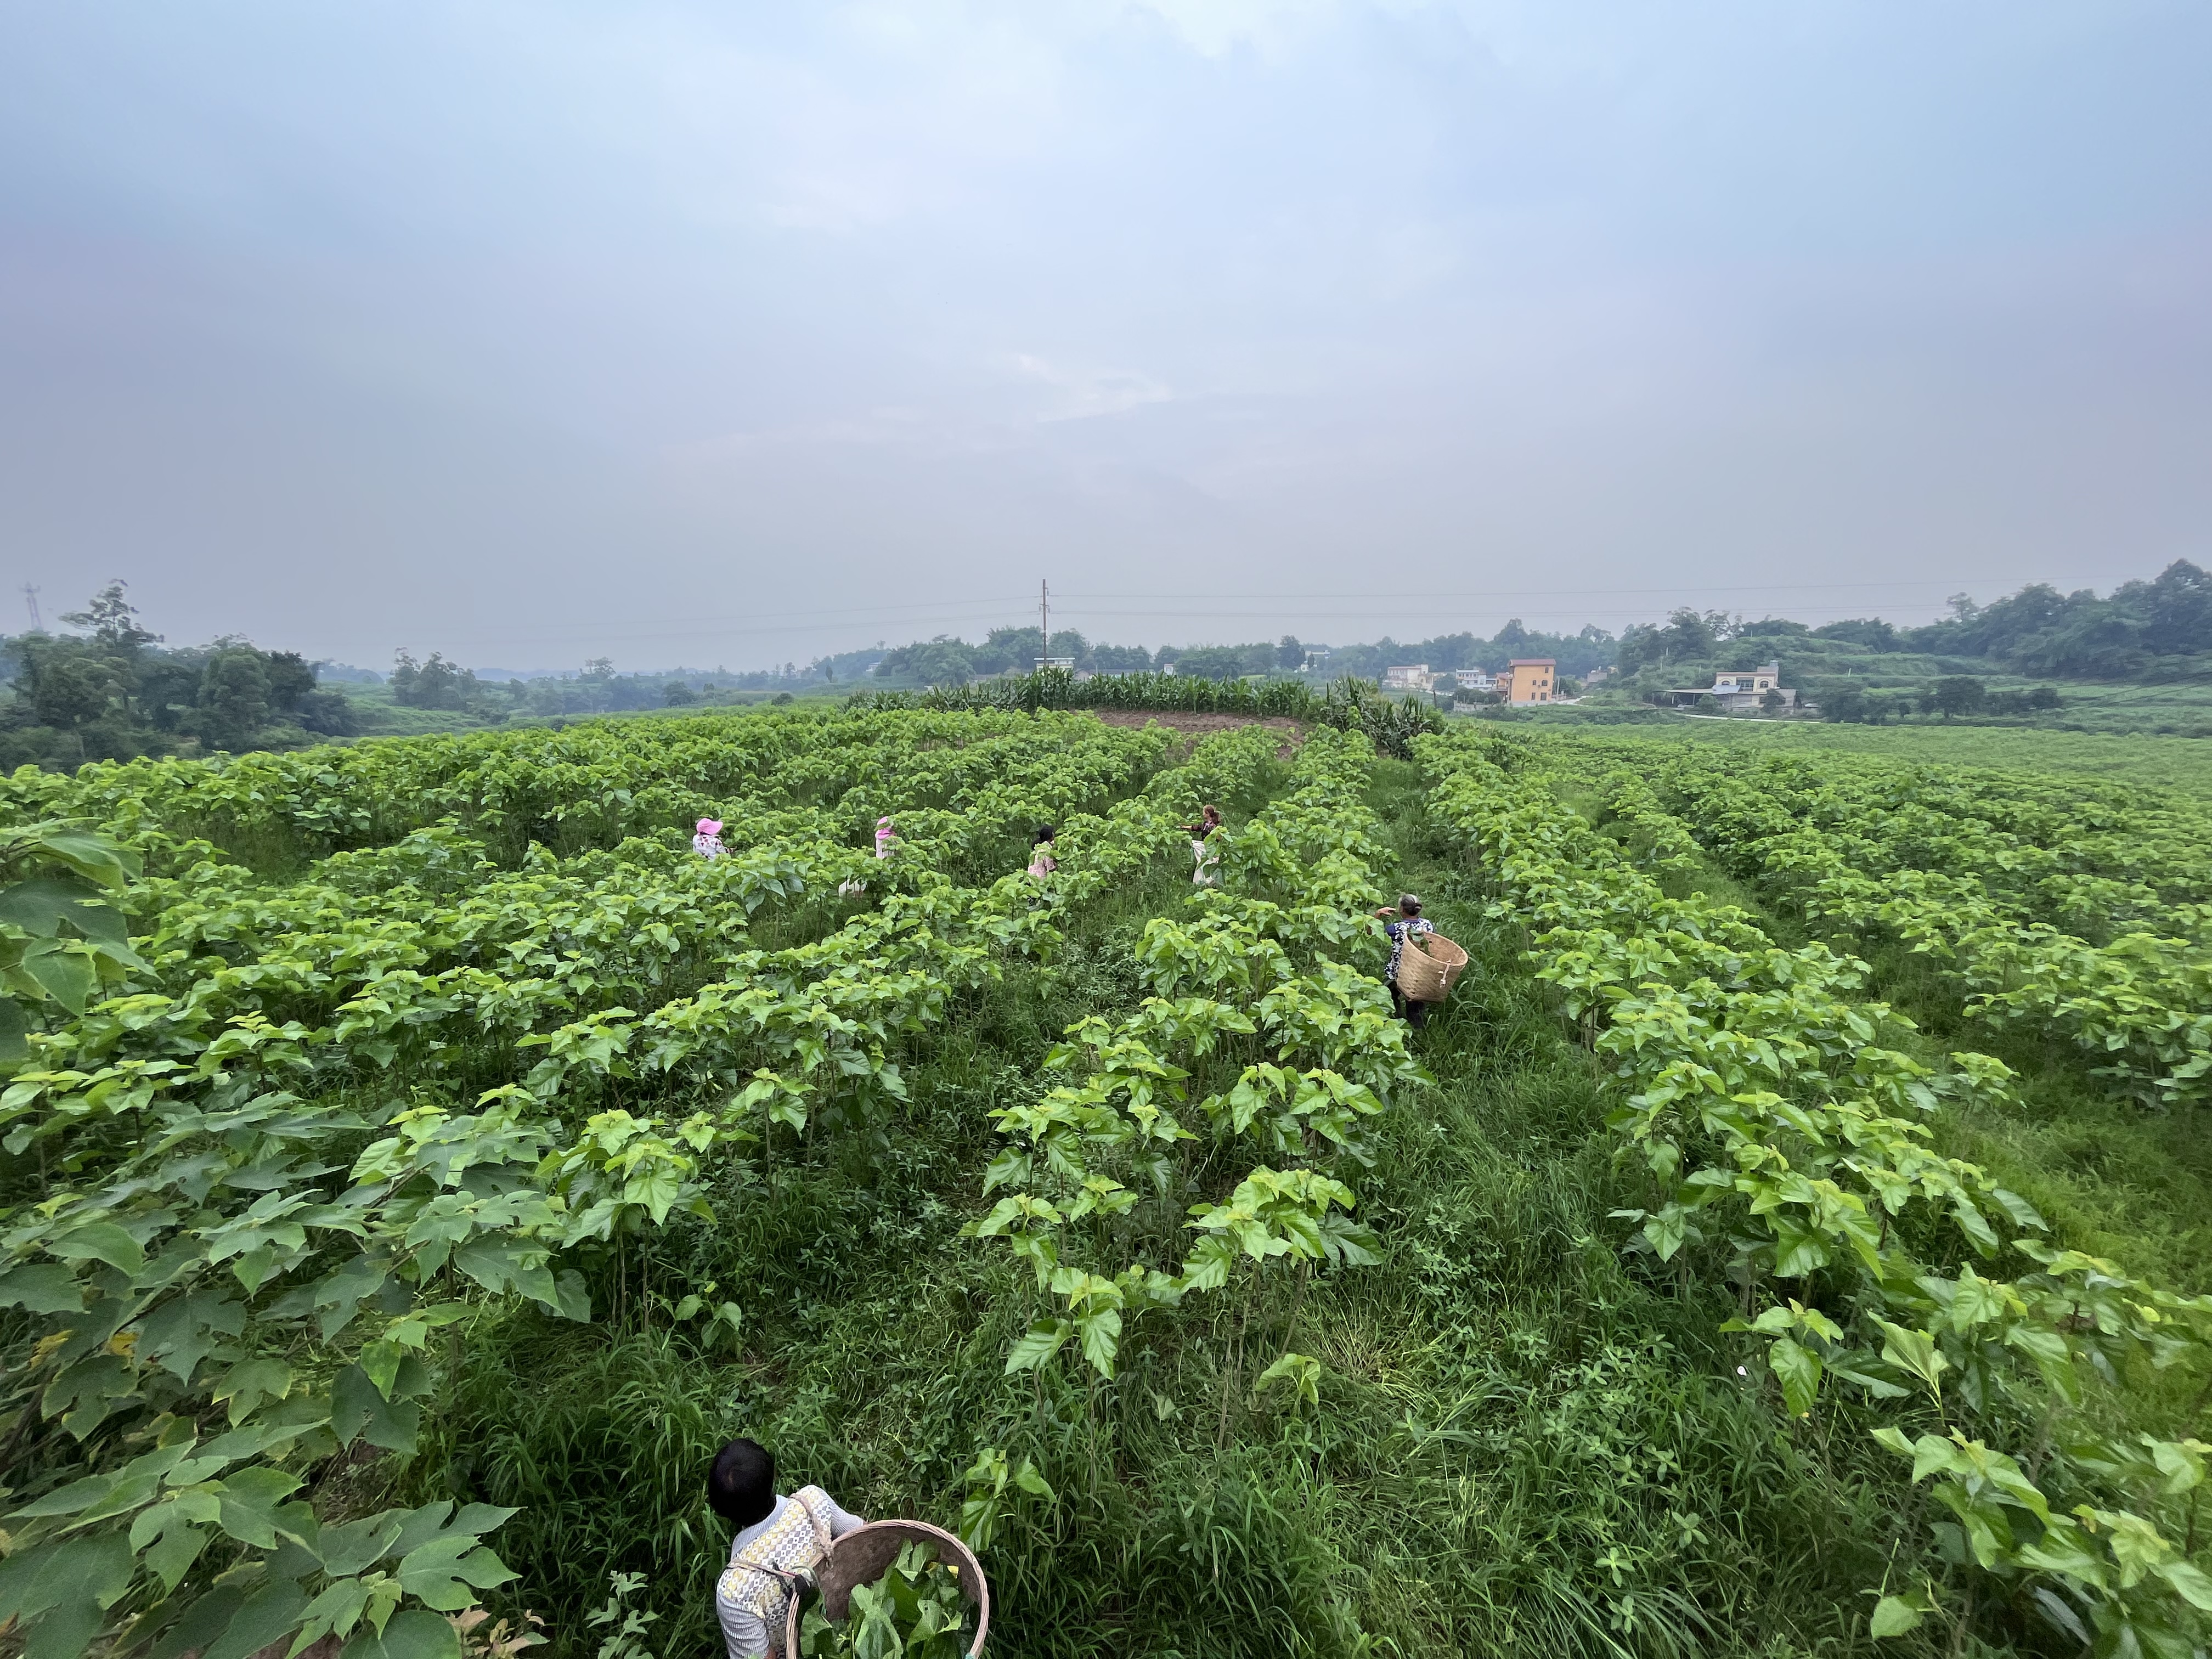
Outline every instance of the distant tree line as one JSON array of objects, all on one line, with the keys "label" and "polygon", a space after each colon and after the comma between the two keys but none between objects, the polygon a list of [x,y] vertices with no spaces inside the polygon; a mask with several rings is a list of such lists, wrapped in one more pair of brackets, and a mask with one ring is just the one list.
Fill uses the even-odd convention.
[{"label": "distant tree line", "polygon": [[[617,674],[609,659],[591,659],[579,673],[488,680],[434,653],[421,662],[404,650],[397,653],[392,671],[384,682],[393,702],[405,708],[458,714],[495,724],[520,716],[574,716],[757,701],[769,689],[806,684],[812,677],[793,667],[789,673],[734,675],[721,670]],[[792,701],[789,690],[778,690],[784,702]]]},{"label": "distant tree line", "polygon": [[1727,644],[1778,655],[1792,641],[1825,641],[1871,653],[1979,659],[2021,675],[2112,679],[2190,674],[2212,670],[2212,577],[2191,562],[2178,559],[2153,580],[2126,582],[2102,599],[2087,588],[2065,595],[2046,584],[2034,584],[1983,607],[1962,593],[1949,600],[1950,616],[1921,627],[1899,627],[1878,618],[1856,618],[1814,626],[1773,617],[1750,623],[1722,612],[1678,609],[1662,623],[1632,625],[1618,641],[1617,668],[1625,677],[1649,665],[1711,662]]},{"label": "distant tree line", "polygon": [[[817,662],[815,674],[829,681],[856,679],[864,663],[879,681],[951,687],[1003,674],[1029,672],[1047,654],[1083,671],[1115,675],[1160,671],[1214,680],[1302,672],[1323,679],[1346,674],[1378,679],[1389,666],[1425,663],[1431,670],[1501,669],[1514,657],[1552,657],[1564,677],[1580,679],[1601,666],[1648,689],[1712,666],[1741,667],[1792,651],[1801,665],[1815,655],[1899,654],[1965,659],[2022,676],[2126,678],[2212,672],[2212,576],[2189,561],[2175,561],[2154,580],[2127,582],[2101,599],[2092,589],[2067,593],[2035,583],[1985,606],[1954,595],[1948,617],[1917,628],[1865,617],[1816,625],[1772,617],[1753,621],[1723,611],[1677,609],[1662,622],[1632,625],[1619,636],[1592,624],[1569,635],[1530,630],[1516,617],[1486,641],[1469,632],[1322,648],[1286,635],[1273,642],[1147,648],[1095,643],[1076,630],[1054,631],[1048,653],[1037,628],[999,628],[976,645],[951,635]],[[1960,714],[2013,712],[2003,693],[1978,708],[1929,711]]]},{"label": "distant tree line", "polygon": [[60,620],[84,632],[71,635],[35,631],[0,641],[0,669],[9,685],[0,708],[0,766],[72,766],[88,760],[128,758],[147,754],[293,747],[357,730],[352,705],[337,691],[318,688],[315,669],[298,653],[263,651],[240,636],[226,635],[203,646],[173,649],[140,623],[121,582],[102,587],[82,611],[66,614]]},{"label": "distant tree line", "polygon": [[1222,681],[1250,676],[1294,674],[1310,669],[1314,678],[1329,681],[1346,674],[1376,680],[1390,666],[1425,663],[1434,672],[1479,667],[1496,671],[1518,655],[1556,658],[1564,673],[1583,673],[1612,660],[1616,643],[1611,633],[1592,626],[1566,635],[1533,632],[1515,618],[1487,641],[1465,631],[1404,643],[1388,637],[1372,643],[1332,647],[1312,646],[1289,634],[1273,642],[1146,648],[1094,643],[1075,630],[1054,632],[1048,654],[1037,628],[1001,628],[976,646],[947,635],[889,650],[872,666],[875,678],[924,685],[954,686],[1010,672],[1030,673],[1042,655],[1069,663],[1079,672],[1119,675],[1171,671],[1176,676]]},{"label": "distant tree line", "polygon": [[1943,719],[2021,716],[2054,712],[2063,704],[2060,691],[2053,685],[1992,691],[1978,676],[1952,675],[1937,678],[1920,691],[1884,696],[1844,682],[1831,683],[1820,690],[1817,705],[1823,718],[1833,721],[1880,725],[1916,711]]}]

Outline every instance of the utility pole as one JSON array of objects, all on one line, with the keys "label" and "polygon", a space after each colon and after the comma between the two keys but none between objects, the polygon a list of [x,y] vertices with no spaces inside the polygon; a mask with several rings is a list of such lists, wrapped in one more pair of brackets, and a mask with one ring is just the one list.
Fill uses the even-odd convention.
[{"label": "utility pole", "polygon": [[43,624],[38,601],[38,594],[41,591],[38,586],[27,583],[22,587],[28,608],[33,631],[43,631]]},{"label": "utility pole", "polygon": [[1040,611],[1041,652],[1038,665],[1040,670],[1048,665],[1050,659],[1050,639],[1048,622],[1048,584],[1041,578],[1040,587]]}]

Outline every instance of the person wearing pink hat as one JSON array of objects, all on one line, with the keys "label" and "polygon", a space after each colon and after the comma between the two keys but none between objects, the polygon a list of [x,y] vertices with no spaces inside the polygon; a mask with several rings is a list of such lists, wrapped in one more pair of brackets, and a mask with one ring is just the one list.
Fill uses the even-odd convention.
[{"label": "person wearing pink hat", "polygon": [[879,860],[890,858],[897,838],[891,817],[884,815],[878,819],[875,830],[875,855]]},{"label": "person wearing pink hat", "polygon": [[696,852],[711,861],[726,851],[720,839],[722,822],[702,817],[697,822],[693,844]]}]

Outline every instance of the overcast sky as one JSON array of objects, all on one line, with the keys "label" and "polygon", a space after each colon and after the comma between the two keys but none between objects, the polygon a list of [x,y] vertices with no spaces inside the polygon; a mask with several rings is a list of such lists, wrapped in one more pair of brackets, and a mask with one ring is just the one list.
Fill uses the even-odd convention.
[{"label": "overcast sky", "polygon": [[0,581],[38,584],[47,618],[116,575],[173,643],[225,633],[378,667],[400,646],[486,665],[748,665],[1030,618],[1048,578],[1058,624],[1127,642],[1403,636],[1502,623],[1618,628],[1681,602],[1803,617],[1925,618],[1960,587],[1987,599],[2032,579],[2100,588],[2212,550],[2212,9],[2199,0],[1740,0],[1739,3],[1206,0],[699,5],[0,0]]}]

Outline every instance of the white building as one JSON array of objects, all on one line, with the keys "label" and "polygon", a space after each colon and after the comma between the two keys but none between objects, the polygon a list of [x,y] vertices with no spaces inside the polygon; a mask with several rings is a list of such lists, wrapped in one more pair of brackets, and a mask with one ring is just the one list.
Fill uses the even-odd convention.
[{"label": "white building", "polygon": [[1768,694],[1778,696],[1783,708],[1795,708],[1798,695],[1794,690],[1780,687],[1778,662],[1767,662],[1752,670],[1717,673],[1711,687],[1670,689],[1667,694],[1677,708],[1694,708],[1702,698],[1711,696],[1724,713],[1753,712],[1762,708]]},{"label": "white building", "polygon": [[1452,672],[1452,676],[1458,689],[1485,692],[1496,691],[1498,686],[1498,678],[1480,668],[1462,668]]},{"label": "white building", "polygon": [[1401,691],[1427,691],[1431,688],[1433,678],[1427,664],[1388,667],[1382,683],[1382,690]]}]

